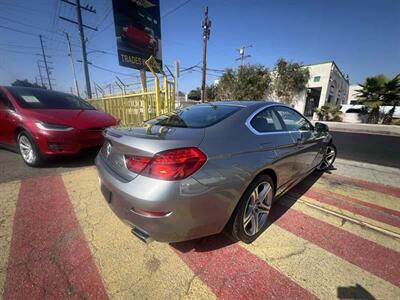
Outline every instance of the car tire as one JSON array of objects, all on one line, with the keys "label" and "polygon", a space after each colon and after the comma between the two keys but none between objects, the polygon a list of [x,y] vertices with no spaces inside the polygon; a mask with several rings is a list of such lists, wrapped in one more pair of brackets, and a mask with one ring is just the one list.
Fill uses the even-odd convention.
[{"label": "car tire", "polygon": [[36,143],[35,143],[33,139],[26,131],[23,131],[18,135],[17,140],[17,144],[19,152],[20,153],[23,160],[26,164],[32,167],[37,167],[41,166],[43,162],[43,158]]},{"label": "car tire", "polygon": [[331,168],[336,158],[337,154],[337,150],[336,146],[332,143],[329,143],[324,150],[324,154],[323,158],[321,162],[317,167],[316,169],[319,171],[323,172]]},{"label": "car tire", "polygon": [[267,175],[258,175],[253,181],[246,190],[242,196],[232,216],[228,231],[234,240],[239,240],[248,243],[252,242],[267,228],[269,212],[274,199],[275,191],[273,180]]}]

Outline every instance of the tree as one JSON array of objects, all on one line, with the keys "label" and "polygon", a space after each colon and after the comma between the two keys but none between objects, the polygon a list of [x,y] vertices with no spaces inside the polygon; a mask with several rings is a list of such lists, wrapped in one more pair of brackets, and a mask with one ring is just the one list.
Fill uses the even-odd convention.
[{"label": "tree", "polygon": [[195,89],[197,90],[191,90],[188,95],[188,99],[193,100],[199,101],[201,98],[200,88]]},{"label": "tree", "polygon": [[184,97],[185,95],[186,94],[181,91],[178,91],[178,96],[180,97]]},{"label": "tree", "polygon": [[28,79],[20,80],[16,79],[13,83],[11,83],[12,86],[25,87],[42,88],[46,88],[34,83],[32,83],[27,80]]},{"label": "tree", "polygon": [[322,107],[314,109],[318,117],[319,121],[340,121],[342,112],[341,112],[339,107],[335,105],[331,104],[326,104],[328,105],[323,105]]},{"label": "tree", "polygon": [[216,86],[216,94],[218,99],[223,100],[261,100],[267,95],[271,80],[269,72],[267,68],[261,65],[244,65],[234,70],[229,68],[225,70]]},{"label": "tree", "polygon": [[358,103],[365,106],[367,109],[369,114],[368,117],[368,123],[372,123],[376,124],[379,120],[379,111],[380,107],[384,102],[384,98],[385,90],[387,82],[387,78],[383,75],[376,75],[378,76],[370,77],[366,78],[364,84],[360,84],[361,88],[362,89],[356,90],[359,94],[357,97],[358,99]]},{"label": "tree", "polygon": [[212,84],[213,85],[207,85],[206,88],[206,100],[209,101],[213,101],[218,100],[217,89],[216,85]]},{"label": "tree", "polygon": [[400,105],[400,73],[391,80],[389,80],[385,83],[384,88],[384,92],[382,96],[382,101],[383,101],[385,105],[391,105],[392,107],[388,113],[385,116],[382,122],[384,124],[391,124],[393,119],[393,115],[396,109],[396,106]]},{"label": "tree", "polygon": [[294,96],[302,91],[306,89],[307,84],[310,77],[309,70],[302,65],[304,64],[285,61],[283,58],[279,58],[276,63],[273,70],[273,92],[276,97],[281,101],[289,105],[292,104]]}]

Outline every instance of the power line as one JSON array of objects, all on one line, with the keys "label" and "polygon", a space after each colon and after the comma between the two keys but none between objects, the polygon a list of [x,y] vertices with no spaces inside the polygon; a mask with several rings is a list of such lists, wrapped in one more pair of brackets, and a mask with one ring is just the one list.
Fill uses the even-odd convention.
[{"label": "power line", "polygon": [[92,67],[105,71],[115,74],[119,75],[128,76],[132,76],[131,74],[127,74],[115,71],[102,67],[92,64],[91,65]]},{"label": "power line", "polygon": [[28,32],[21,30],[15,29],[7,26],[1,25],[0,24],[0,28],[6,29],[12,31],[24,34],[33,36],[37,37],[37,34],[31,33],[32,32]]},{"label": "power line", "polygon": [[187,4],[192,0],[187,0],[183,2],[176,7],[172,9],[163,15],[162,18],[164,18],[173,13]]},{"label": "power line", "polygon": [[0,48],[0,51],[6,51],[8,54],[8,52],[11,53],[20,54],[27,55],[31,55],[36,56],[36,54],[31,52],[17,51],[19,50],[8,49]]},{"label": "power line", "polygon": [[0,19],[2,19],[12,23],[18,24],[26,27],[39,29],[39,30],[44,31],[51,32],[49,33],[54,33],[54,31],[39,27],[35,25],[26,23],[24,22],[18,21],[14,19],[12,19],[2,16],[0,16]]}]

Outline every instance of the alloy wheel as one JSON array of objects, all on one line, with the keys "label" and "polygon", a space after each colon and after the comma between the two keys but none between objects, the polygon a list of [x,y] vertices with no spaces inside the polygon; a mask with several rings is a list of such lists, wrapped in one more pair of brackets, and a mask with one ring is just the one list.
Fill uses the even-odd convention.
[{"label": "alloy wheel", "polygon": [[244,213],[243,220],[243,224],[245,233],[250,236],[254,236],[262,229],[266,222],[271,207],[273,196],[273,190],[271,186],[268,182],[264,181],[259,184],[253,191],[248,199]]},{"label": "alloy wheel", "polygon": [[334,159],[335,161],[336,154],[336,150],[334,146],[330,145],[328,145],[325,150],[324,156],[323,159],[318,167],[318,170],[325,170],[329,168],[333,163]]},{"label": "alloy wheel", "polygon": [[19,139],[19,146],[21,154],[23,158],[26,162],[31,164],[32,163],[35,161],[36,157],[33,147],[33,146],[29,139],[24,135],[22,135]]}]

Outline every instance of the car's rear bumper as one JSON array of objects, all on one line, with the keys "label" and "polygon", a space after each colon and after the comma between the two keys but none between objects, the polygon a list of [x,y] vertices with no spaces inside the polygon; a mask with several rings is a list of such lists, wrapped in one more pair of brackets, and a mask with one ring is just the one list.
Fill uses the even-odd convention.
[{"label": "car's rear bumper", "polygon": [[[101,153],[96,157],[96,164],[98,171],[103,193],[110,207],[121,220],[132,228],[137,227],[146,233],[154,240],[165,242],[174,242],[193,239],[221,232],[228,221],[235,204],[227,194],[217,188],[209,188],[190,178],[180,181],[162,181],[138,175],[133,181],[127,181],[121,178],[107,166]],[[167,214],[161,217],[145,216],[132,211],[136,209],[163,212]]]}]

